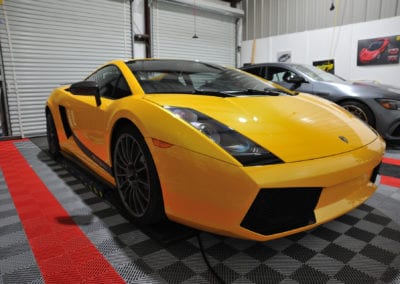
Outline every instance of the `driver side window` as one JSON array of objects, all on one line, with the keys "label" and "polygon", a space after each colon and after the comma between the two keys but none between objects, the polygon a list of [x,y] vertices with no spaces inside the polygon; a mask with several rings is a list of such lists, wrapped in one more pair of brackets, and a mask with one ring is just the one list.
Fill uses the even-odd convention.
[{"label": "driver side window", "polygon": [[100,96],[103,97],[113,99],[118,99],[127,96],[131,95],[131,92],[127,83],[124,77],[119,69],[114,65],[109,65],[102,68],[91,75],[85,80],[90,81],[94,81],[98,84],[100,92]]},{"label": "driver side window", "polygon": [[268,70],[268,76],[270,79],[272,81],[276,83],[282,83],[286,82],[286,80],[284,80],[292,75],[295,75],[295,73],[289,70],[283,68],[277,67],[269,67]]}]

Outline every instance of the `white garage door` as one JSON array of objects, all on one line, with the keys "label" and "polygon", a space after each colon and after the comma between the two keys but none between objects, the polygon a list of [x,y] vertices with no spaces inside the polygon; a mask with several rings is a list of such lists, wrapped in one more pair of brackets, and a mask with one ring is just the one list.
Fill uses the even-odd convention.
[{"label": "white garage door", "polygon": [[[213,6],[203,7],[207,1],[167,1],[153,1],[151,12],[152,26],[152,56],[158,58],[166,58],[193,59],[216,63],[228,66],[236,66],[236,19],[241,16],[242,10],[229,7],[223,9],[211,11]],[[195,32],[198,38],[193,38]]]},{"label": "white garage door", "polygon": [[99,65],[116,58],[131,58],[130,15],[129,0],[5,0],[0,7],[0,37],[3,56],[12,135],[17,136],[33,136],[42,134],[46,132],[44,109],[46,99],[53,88],[63,84],[80,80]]}]

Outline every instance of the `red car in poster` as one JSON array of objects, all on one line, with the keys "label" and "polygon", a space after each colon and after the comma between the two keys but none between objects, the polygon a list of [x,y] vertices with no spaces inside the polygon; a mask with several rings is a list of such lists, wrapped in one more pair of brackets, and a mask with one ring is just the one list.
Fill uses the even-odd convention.
[{"label": "red car in poster", "polygon": [[363,63],[368,63],[372,61],[380,58],[380,56],[385,50],[389,44],[389,39],[385,38],[381,39],[379,39],[373,42],[366,48],[364,48],[360,51],[359,56],[359,60]]}]

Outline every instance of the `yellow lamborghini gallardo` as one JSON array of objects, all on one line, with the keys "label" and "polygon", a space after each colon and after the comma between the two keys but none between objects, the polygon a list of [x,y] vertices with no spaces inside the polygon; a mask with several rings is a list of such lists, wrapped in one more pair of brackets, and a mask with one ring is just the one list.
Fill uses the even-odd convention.
[{"label": "yellow lamborghini gallardo", "polygon": [[307,94],[292,93],[274,84],[239,70],[197,61],[147,59],[149,60],[113,61],[98,69],[83,81],[55,89],[47,101],[46,111],[49,152],[54,156],[62,154],[73,155],[90,170],[115,187],[124,206],[139,223],[155,223],[166,217],[171,220],[203,230],[229,236],[263,241],[307,230],[344,214],[362,203],[373,194],[376,188],[375,182],[385,145],[377,134],[360,120],[333,103]]}]

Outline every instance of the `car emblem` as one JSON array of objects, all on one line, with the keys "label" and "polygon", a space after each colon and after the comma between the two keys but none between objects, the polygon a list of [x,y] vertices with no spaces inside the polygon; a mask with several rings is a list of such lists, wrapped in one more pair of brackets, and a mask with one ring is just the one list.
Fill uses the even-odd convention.
[{"label": "car emblem", "polygon": [[347,138],[343,136],[339,136],[339,139],[348,144],[349,142]]}]

